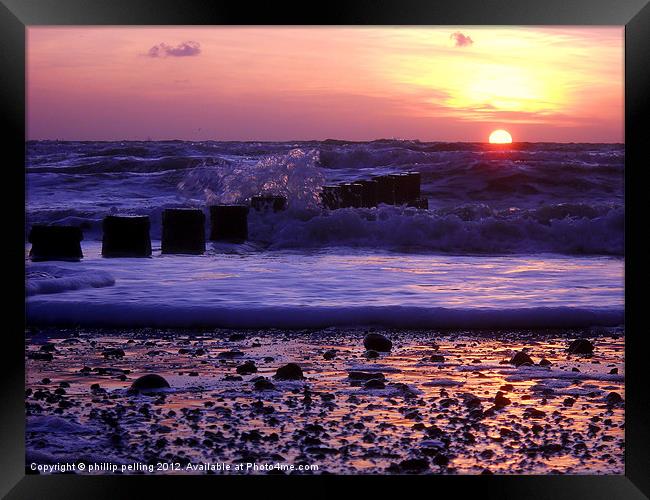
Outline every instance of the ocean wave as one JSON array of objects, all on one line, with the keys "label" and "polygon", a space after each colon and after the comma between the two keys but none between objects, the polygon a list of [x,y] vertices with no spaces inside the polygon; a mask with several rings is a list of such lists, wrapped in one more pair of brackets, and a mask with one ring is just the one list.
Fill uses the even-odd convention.
[{"label": "ocean wave", "polygon": [[[267,249],[310,249],[324,247],[380,248],[385,250],[488,254],[539,253],[623,255],[625,212],[623,206],[576,204],[554,204],[532,209],[495,209],[488,205],[479,203],[461,205],[426,211],[404,207],[382,206],[372,209],[344,209],[327,212],[314,207],[298,206],[281,213],[261,214],[252,211],[249,216],[249,239]],[[50,222],[76,225],[82,228],[86,240],[101,240],[103,210],[91,211],[69,209],[54,212],[47,210],[31,214],[29,223]],[[151,217],[151,239],[160,240],[163,205],[143,209],[138,212]],[[208,222],[210,217],[204,204],[195,201],[194,208],[204,208]]]},{"label": "ocean wave", "polygon": [[428,212],[384,206],[374,210],[343,209],[300,220],[287,217],[277,218],[273,224],[253,221],[251,235],[268,241],[272,249],[303,248],[326,246],[342,246],[443,252],[454,253],[545,253],[622,255],[624,248],[624,211],[621,207],[605,211],[589,207],[543,207],[542,209],[504,214],[483,207],[469,206],[461,210]]},{"label": "ocean wave", "polygon": [[289,329],[320,328],[332,326],[376,326],[400,328],[438,328],[445,329],[468,328],[579,328],[595,326],[618,326],[623,324],[624,314],[622,309],[596,309],[557,307],[553,308],[541,307],[514,309],[457,309],[398,306],[320,307],[222,307],[194,305],[140,305],[128,302],[103,304],[91,303],[33,301],[27,303],[28,318],[31,325],[71,325],[101,327],[161,327],[196,328],[203,327],[236,328],[285,328]]},{"label": "ocean wave", "polygon": [[[29,142],[27,168],[27,218],[30,224],[79,224],[91,238],[101,237],[101,219],[108,214],[133,213],[151,216],[153,239],[160,237],[160,215],[165,208],[184,206],[204,208],[213,203],[242,203],[259,193],[282,194],[288,198],[289,211],[261,221],[251,213],[251,238],[265,242],[272,248],[300,248],[320,245],[341,246],[417,247],[426,251],[487,253],[538,252],[623,254],[624,186],[624,146],[619,144],[516,144],[507,150],[492,149],[480,143],[430,143],[384,139],[370,142],[325,141],[297,142],[199,142],[167,141],[63,143],[53,142]],[[382,174],[416,169],[422,175],[421,193],[429,202],[430,211],[423,212],[395,207],[381,207],[372,211],[347,209],[330,213],[320,210],[319,194],[324,184],[347,182]]]}]

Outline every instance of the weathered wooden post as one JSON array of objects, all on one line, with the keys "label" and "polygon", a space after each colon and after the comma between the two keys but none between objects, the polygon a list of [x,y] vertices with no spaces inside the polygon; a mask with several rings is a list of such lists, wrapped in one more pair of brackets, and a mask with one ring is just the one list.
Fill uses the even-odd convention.
[{"label": "weathered wooden post", "polygon": [[205,216],[202,210],[197,209],[177,208],[163,210],[162,218],[162,231],[161,252],[164,254],[203,254],[205,251]]},{"label": "weathered wooden post", "polygon": [[30,252],[30,258],[34,261],[58,260],[79,261],[83,256],[80,242],[83,238],[83,234],[80,228],[75,226],[64,226],[34,225],[31,229],[28,240],[32,245]]},{"label": "weathered wooden post", "polygon": [[210,240],[217,241],[240,242],[247,240],[248,236],[248,217],[249,207],[242,205],[215,205],[210,207],[211,229],[210,236]]},{"label": "weathered wooden post", "polygon": [[149,216],[111,216],[104,217],[103,224],[102,256],[107,257],[151,257],[150,224]]}]

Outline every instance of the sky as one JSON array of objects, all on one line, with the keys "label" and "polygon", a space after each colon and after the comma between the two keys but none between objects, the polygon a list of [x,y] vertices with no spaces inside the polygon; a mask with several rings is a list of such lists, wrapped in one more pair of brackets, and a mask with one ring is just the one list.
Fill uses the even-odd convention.
[{"label": "sky", "polygon": [[254,141],[393,138],[429,141],[486,141],[491,131],[502,128],[510,132],[515,142],[624,142],[624,27],[480,27],[474,26],[400,27],[27,27],[27,139],[96,140],[250,140]]}]

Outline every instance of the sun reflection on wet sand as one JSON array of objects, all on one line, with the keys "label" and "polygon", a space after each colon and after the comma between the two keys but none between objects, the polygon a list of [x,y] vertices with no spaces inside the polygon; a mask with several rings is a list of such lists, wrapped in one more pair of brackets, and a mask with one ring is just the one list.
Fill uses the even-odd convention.
[{"label": "sun reflection on wet sand", "polygon": [[[198,332],[106,331],[29,332],[27,371],[28,452],[63,459],[68,454],[103,455],[115,461],[272,461],[319,464],[321,470],[340,473],[411,472],[406,465],[427,463],[422,472],[449,474],[503,473],[532,474],[562,473],[615,474],[623,473],[624,437],[624,405],[607,399],[612,392],[624,397],[624,335],[614,328],[604,332],[418,332],[388,331],[395,345],[391,353],[368,359],[361,343],[364,330],[330,329],[310,332],[246,331],[241,339],[227,340],[234,331]],[[131,395],[126,391],[135,377],[150,372],[162,374],[173,388],[159,395]],[[72,436],[28,430],[49,414],[74,420],[86,430]],[[597,347],[592,357],[568,356],[566,349],[570,339],[587,333]],[[271,379],[277,368],[288,361],[300,364],[307,379],[288,383]],[[347,376],[357,370],[383,379],[385,387],[369,388]],[[516,367],[508,363],[513,353],[525,348],[536,365]],[[53,346],[53,361],[32,360],[29,353],[42,352],[42,345]],[[273,380],[274,390],[255,391],[252,380],[260,376]],[[258,372],[238,376],[235,368],[246,360],[254,361]],[[123,348],[124,357],[104,357],[107,348]],[[494,404],[498,391],[510,402],[502,408]],[[323,352],[335,350],[333,359],[324,359]],[[55,393],[62,382],[70,387]],[[551,366],[538,366],[543,357]]]}]

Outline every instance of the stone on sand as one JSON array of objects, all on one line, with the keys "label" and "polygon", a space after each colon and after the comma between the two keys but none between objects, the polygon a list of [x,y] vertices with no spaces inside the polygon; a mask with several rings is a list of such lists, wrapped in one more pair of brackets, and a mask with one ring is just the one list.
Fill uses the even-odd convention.
[{"label": "stone on sand", "polygon": [[375,333],[368,333],[364,338],[363,344],[366,350],[373,350],[379,352],[389,352],[392,348],[392,342],[388,338],[381,334]]},{"label": "stone on sand", "polygon": [[245,375],[251,374],[257,372],[257,368],[254,362],[249,360],[238,366],[236,367],[236,371],[238,374]]},{"label": "stone on sand", "polygon": [[278,368],[274,377],[279,380],[299,380],[305,378],[301,369],[300,366],[295,363],[290,363]]},{"label": "stone on sand", "polygon": [[500,391],[498,391],[495,397],[494,402],[495,407],[500,408],[505,406],[511,403],[511,400],[505,397],[503,393]]},{"label": "stone on sand", "polygon": [[385,388],[385,384],[383,380],[377,379],[371,379],[366,382],[364,386],[367,389],[383,389]]},{"label": "stone on sand", "polygon": [[138,378],[133,382],[131,386],[131,390],[136,391],[145,391],[166,388],[170,387],[169,383],[161,376],[157,374],[148,374]]},{"label": "stone on sand", "polygon": [[267,379],[261,377],[257,379],[256,379],[254,383],[254,386],[255,390],[271,390],[275,389],[275,385]]},{"label": "stone on sand", "polygon": [[618,393],[614,392],[610,392],[605,399],[608,405],[615,405],[621,403],[623,400],[621,396]]},{"label": "stone on sand", "polygon": [[102,353],[102,355],[106,358],[121,358],[125,356],[125,352],[122,349],[118,348],[106,348]]},{"label": "stone on sand", "polygon": [[522,350],[522,351],[517,352],[511,359],[509,364],[513,364],[518,367],[526,363],[533,364],[534,364],[532,359],[531,359],[529,355]]},{"label": "stone on sand", "polygon": [[419,458],[417,459],[410,459],[404,460],[399,464],[399,468],[403,471],[407,473],[420,473],[429,470],[429,462],[424,458]]},{"label": "stone on sand", "polygon": [[575,339],[569,346],[567,351],[571,354],[592,354],[594,349],[593,343],[586,339]]},{"label": "stone on sand", "polygon": [[329,349],[323,353],[323,356],[325,360],[331,360],[335,358],[336,356],[337,351],[334,349]]},{"label": "stone on sand", "polygon": [[27,353],[28,360],[29,359],[41,361],[52,361],[53,357],[52,353],[48,352],[35,352],[31,351]]}]

